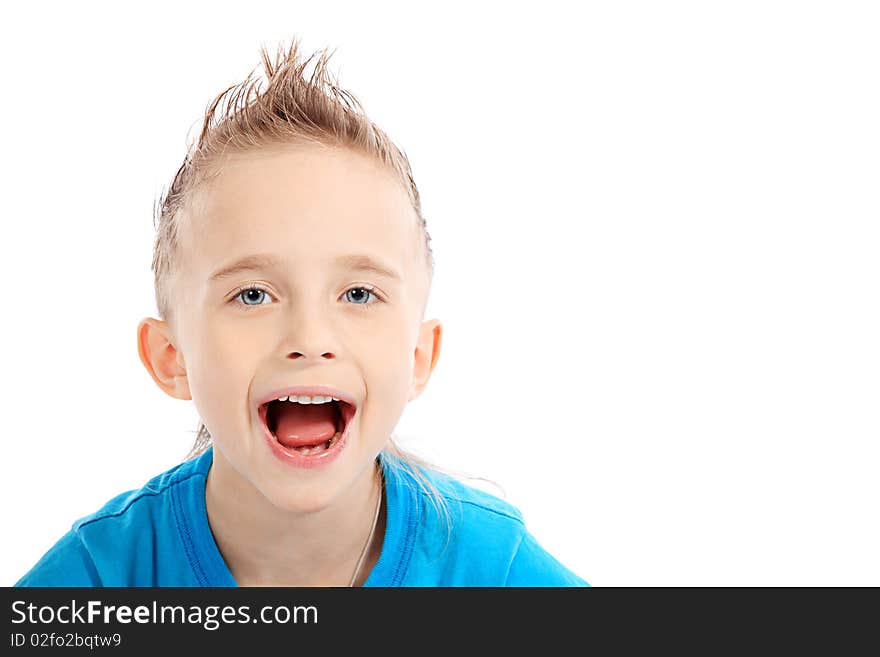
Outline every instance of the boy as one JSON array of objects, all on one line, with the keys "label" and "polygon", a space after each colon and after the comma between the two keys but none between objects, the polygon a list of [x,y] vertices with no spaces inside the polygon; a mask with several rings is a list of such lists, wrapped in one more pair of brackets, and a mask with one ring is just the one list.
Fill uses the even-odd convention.
[{"label": "boy", "polygon": [[210,106],[197,147],[187,157],[161,204],[153,265],[160,320],[145,318],[138,327],[138,354],[155,383],[173,398],[194,400],[202,422],[193,458],[155,478],[142,489],[115,497],[99,511],[79,521],[17,585],[253,586],[586,585],[546,552],[527,531],[517,508],[435,471],[395,446],[390,436],[407,403],[423,392],[439,357],[442,327],[438,320],[423,321],[434,263],[418,195],[406,156],[360,112],[357,101],[326,78],[326,56],[318,61],[311,82],[304,79],[296,41],[274,64],[261,52],[270,87],[260,94],[249,78],[233,91],[221,121],[211,123],[224,91]]}]

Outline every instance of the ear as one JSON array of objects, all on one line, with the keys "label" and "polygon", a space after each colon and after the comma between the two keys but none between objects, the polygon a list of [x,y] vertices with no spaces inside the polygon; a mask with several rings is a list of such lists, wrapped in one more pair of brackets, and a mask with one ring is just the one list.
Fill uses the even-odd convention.
[{"label": "ear", "polygon": [[442,326],[439,320],[434,319],[422,323],[420,329],[414,356],[414,363],[413,378],[410,391],[409,401],[418,397],[425,388],[438,359],[440,351],[442,338]]},{"label": "ear", "polygon": [[168,324],[164,321],[148,318],[141,321],[138,326],[138,351],[140,359],[146,369],[158,386],[166,393],[174,398],[188,400],[192,399],[189,388],[183,355],[173,344],[173,338]]}]

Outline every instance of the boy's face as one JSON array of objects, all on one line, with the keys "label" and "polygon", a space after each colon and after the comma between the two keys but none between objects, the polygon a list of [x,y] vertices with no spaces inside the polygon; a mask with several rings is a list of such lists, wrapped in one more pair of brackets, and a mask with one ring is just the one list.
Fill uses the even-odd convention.
[{"label": "boy's face", "polygon": [[[185,219],[181,241],[182,263],[175,287],[174,334],[167,323],[148,318],[138,327],[141,356],[157,383],[172,396],[193,400],[215,443],[215,475],[244,493],[256,490],[277,507],[293,511],[319,510],[372,472],[371,464],[390,436],[408,401],[422,392],[439,354],[441,328],[438,321],[421,322],[429,283],[421,232],[406,193],[393,177],[371,159],[347,150],[308,146],[232,156],[198,197],[197,210]],[[332,462],[317,468],[298,468],[278,460],[266,443],[257,404],[268,394],[290,385],[327,385],[346,392],[356,401],[357,412],[349,424],[347,444]],[[220,270],[258,253],[275,259],[276,264],[213,277]],[[360,266],[369,260],[394,273],[388,276]]]}]

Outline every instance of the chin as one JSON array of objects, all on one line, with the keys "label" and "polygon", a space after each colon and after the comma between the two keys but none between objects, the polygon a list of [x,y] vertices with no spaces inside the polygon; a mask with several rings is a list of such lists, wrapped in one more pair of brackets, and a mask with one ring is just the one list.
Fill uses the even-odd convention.
[{"label": "chin", "polygon": [[338,488],[332,481],[325,480],[320,482],[315,481],[297,486],[285,486],[281,484],[275,484],[269,487],[261,487],[261,491],[266,499],[274,506],[280,510],[291,513],[313,513],[321,511],[331,506],[340,492]]}]

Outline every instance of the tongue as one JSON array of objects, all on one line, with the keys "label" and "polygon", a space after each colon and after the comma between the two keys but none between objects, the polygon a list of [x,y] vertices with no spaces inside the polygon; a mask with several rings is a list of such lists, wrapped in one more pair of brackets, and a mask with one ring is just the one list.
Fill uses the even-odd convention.
[{"label": "tongue", "polygon": [[336,418],[334,404],[329,403],[304,405],[290,402],[277,403],[278,409],[273,409],[277,418],[275,435],[279,442],[288,447],[311,445],[318,445],[331,439],[336,434]]}]

